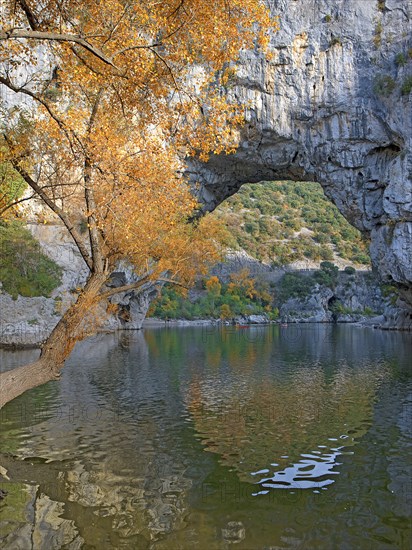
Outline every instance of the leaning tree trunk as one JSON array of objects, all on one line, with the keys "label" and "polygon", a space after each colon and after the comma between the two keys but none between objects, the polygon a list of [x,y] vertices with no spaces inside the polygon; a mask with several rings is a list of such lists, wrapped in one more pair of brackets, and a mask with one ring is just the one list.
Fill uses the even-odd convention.
[{"label": "leaning tree trunk", "polygon": [[77,342],[96,332],[99,325],[99,319],[93,314],[100,301],[98,295],[102,287],[109,277],[106,273],[92,273],[89,278],[83,290],[76,301],[65,313],[43,345],[39,359],[33,363],[0,374],[0,408],[26,391],[50,381],[59,379],[61,369]]}]

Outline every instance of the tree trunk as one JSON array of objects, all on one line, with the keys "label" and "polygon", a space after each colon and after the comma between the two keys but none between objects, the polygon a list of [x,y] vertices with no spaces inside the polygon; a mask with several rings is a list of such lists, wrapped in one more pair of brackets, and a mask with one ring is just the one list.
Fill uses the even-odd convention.
[{"label": "tree trunk", "polygon": [[100,302],[98,294],[108,278],[107,273],[92,273],[89,278],[83,290],[74,304],[65,313],[43,345],[39,359],[35,362],[0,374],[0,408],[13,399],[28,390],[50,381],[59,379],[61,369],[77,342],[95,333],[102,319],[97,318],[97,307]]}]

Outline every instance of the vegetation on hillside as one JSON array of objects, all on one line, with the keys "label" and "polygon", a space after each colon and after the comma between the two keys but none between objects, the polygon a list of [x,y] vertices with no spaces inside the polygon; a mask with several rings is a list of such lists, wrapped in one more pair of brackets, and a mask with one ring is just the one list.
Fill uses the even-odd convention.
[{"label": "vegetation on hillside", "polygon": [[281,304],[292,298],[296,298],[303,299],[309,296],[316,284],[326,287],[335,288],[339,271],[337,266],[330,262],[325,261],[320,264],[320,269],[314,273],[309,275],[303,275],[297,272],[295,273],[286,273],[279,282],[277,296],[277,302]]},{"label": "vegetation on hillside", "polygon": [[[20,199],[27,186],[23,179],[13,168],[10,162],[2,162],[0,165],[0,216],[4,218],[6,214],[13,212],[13,204]],[[0,143],[0,153],[2,146]]]},{"label": "vegetation on hillside", "polygon": [[278,310],[273,304],[273,295],[268,284],[256,280],[250,277],[247,269],[231,275],[230,282],[226,284],[214,275],[202,282],[202,290],[195,299],[191,300],[185,295],[184,291],[168,286],[164,288],[160,296],[154,301],[148,315],[164,319],[201,319],[210,318],[227,320],[237,316],[266,314],[269,319],[276,319],[278,315]]},{"label": "vegetation on hillside", "polygon": [[369,264],[368,244],[364,241],[360,232],[349,224],[325,195],[319,184],[310,182],[280,182],[244,185],[238,192],[223,203],[213,215],[225,223],[232,236],[231,247],[243,249],[258,260],[275,265],[284,265],[298,260],[309,259],[315,261],[334,260],[334,252],[337,257],[359,264]]},{"label": "vegetation on hillside", "polygon": [[[230,281],[226,284],[216,276],[212,276],[202,282],[202,289],[190,300],[184,291],[168,286],[164,287],[162,293],[153,303],[148,315],[163,319],[217,319],[228,320],[238,316],[260,315],[265,314],[270,321],[278,318],[280,306],[291,298],[305,299],[310,296],[316,285],[334,289],[338,280],[338,267],[329,261],[325,261],[320,264],[320,269],[311,274],[291,273],[286,273],[277,284],[270,284],[251,277],[247,269],[243,269],[236,273],[231,274]],[[353,275],[353,271],[349,269],[345,270],[348,275]]]},{"label": "vegetation on hillside", "polygon": [[43,296],[49,296],[52,291],[61,284],[61,268],[49,258],[42,253],[38,242],[25,227],[23,223],[11,219],[11,221],[0,221],[0,278],[3,290],[12,295],[15,300],[19,294],[26,297]]}]

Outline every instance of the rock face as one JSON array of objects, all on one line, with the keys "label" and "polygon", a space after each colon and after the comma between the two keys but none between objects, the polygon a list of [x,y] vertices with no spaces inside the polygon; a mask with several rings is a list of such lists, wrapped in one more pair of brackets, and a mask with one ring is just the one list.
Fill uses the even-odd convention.
[{"label": "rock face", "polygon": [[[332,288],[316,285],[310,295],[306,298],[290,298],[280,308],[281,322],[314,322],[318,323],[333,322],[345,323],[352,322],[360,322],[389,328],[396,323],[388,324],[388,320],[385,321],[383,317],[379,317],[388,306],[375,279],[371,273],[362,273],[350,274],[341,271],[338,276],[336,287]],[[399,315],[399,308],[393,308],[392,315]]]},{"label": "rock face", "polygon": [[[58,288],[54,290],[50,298],[42,297],[29,298],[20,296],[15,300],[0,288],[0,344],[7,345],[23,345],[32,346],[40,344],[45,340],[59,320],[63,313],[75,299],[75,290],[84,283],[88,270],[76,247],[64,227],[59,224],[44,225],[31,222],[28,227],[39,242],[43,251],[59,265],[63,268],[62,283]],[[140,329],[156,290],[148,284],[140,295],[132,291],[113,296],[111,301],[117,304],[118,308],[117,313],[107,318],[102,330],[133,329]],[[114,273],[109,285],[113,287],[132,282],[134,276],[132,270],[126,266],[121,266],[119,272]],[[103,309],[100,315],[105,316]]]},{"label": "rock face", "polygon": [[409,0],[269,0],[272,13],[279,16],[280,29],[272,39],[272,59],[251,52],[245,53],[238,68],[238,74],[226,92],[250,105],[246,112],[247,122],[239,136],[239,148],[235,154],[212,156],[206,164],[191,160],[188,169],[192,179],[200,183],[199,197],[207,210],[212,210],[223,200],[237,191],[242,184],[281,179],[318,181],[346,218],[354,225],[370,237],[372,261],[383,279],[398,284],[407,309],[412,313],[412,94],[407,85],[408,76],[412,76],[411,36],[412,4]]},{"label": "rock face", "polygon": [[306,299],[291,298],[281,307],[280,312],[281,320],[284,322],[315,322],[319,323],[332,321],[332,313],[328,308],[328,304],[333,296],[333,292],[328,288],[323,288],[318,285],[317,284],[312,294]]}]

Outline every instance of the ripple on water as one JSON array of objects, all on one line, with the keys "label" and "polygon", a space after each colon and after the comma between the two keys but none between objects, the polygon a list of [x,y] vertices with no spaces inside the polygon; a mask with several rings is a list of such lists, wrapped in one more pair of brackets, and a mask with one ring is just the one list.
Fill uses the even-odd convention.
[{"label": "ripple on water", "polygon": [[[310,454],[301,454],[301,459],[297,462],[279,471],[275,471],[272,476],[261,479],[257,482],[264,490],[252,493],[255,496],[267,493],[269,489],[303,489],[316,490],[325,488],[335,482],[334,476],[339,475],[339,471],[334,470],[343,463],[337,461],[337,457],[345,453],[342,446],[341,448],[330,449],[330,453],[323,453],[316,451]],[[263,469],[251,473],[252,476],[268,473],[269,469]]]}]

